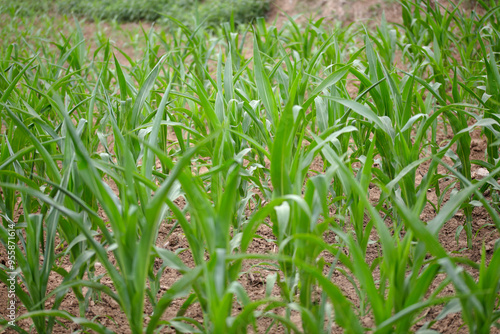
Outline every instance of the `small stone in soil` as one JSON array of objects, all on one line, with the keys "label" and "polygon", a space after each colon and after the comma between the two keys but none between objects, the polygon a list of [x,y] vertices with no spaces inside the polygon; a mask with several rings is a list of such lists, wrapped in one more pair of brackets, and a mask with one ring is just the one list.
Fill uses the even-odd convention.
[{"label": "small stone in soil", "polygon": [[472,178],[475,179],[480,180],[488,176],[489,175],[489,171],[487,169],[483,168],[479,168],[479,169],[472,173]]}]

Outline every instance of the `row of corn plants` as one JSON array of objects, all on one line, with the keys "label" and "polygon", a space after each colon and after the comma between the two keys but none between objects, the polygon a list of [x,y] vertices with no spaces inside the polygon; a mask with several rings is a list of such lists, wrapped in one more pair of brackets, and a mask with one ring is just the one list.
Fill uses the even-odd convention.
[{"label": "row of corn plants", "polygon": [[[139,29],[123,36],[126,44],[140,48],[140,56],[124,51],[99,28],[95,36],[84,34],[86,22],[45,18],[33,23],[16,16],[1,23],[0,76],[0,240],[3,245],[0,282],[9,287],[14,272],[17,318],[13,323],[3,309],[0,326],[19,333],[59,333],[76,326],[78,332],[116,333],[223,333],[272,332],[297,333],[368,332],[385,333],[434,332],[442,319],[453,316],[472,333],[487,333],[500,326],[500,183],[500,76],[499,72],[500,8],[494,1],[478,1],[478,11],[465,10],[460,4],[402,0],[402,24],[387,23],[384,16],[376,27],[329,25],[313,19],[300,23],[289,16],[281,27],[258,18],[253,25],[235,27],[230,22],[208,31],[202,21],[194,29],[170,16],[165,26]],[[109,328],[88,313],[104,294],[115,301],[128,324]],[[466,240],[466,251],[441,243],[440,232],[460,210],[466,218],[456,231],[457,240]],[[255,298],[244,277],[251,267],[266,271],[263,298]],[[186,248],[172,250],[160,241],[160,230],[165,227],[181,232]],[[471,159],[471,140],[478,132],[486,148],[481,159]],[[180,278],[162,291],[166,269],[177,271]],[[487,250],[477,233],[487,229],[494,246]],[[254,241],[264,239],[272,252],[255,252]],[[63,301],[72,297],[78,302],[78,312],[66,310]],[[473,224],[476,211],[488,218],[482,227]],[[483,178],[474,178],[473,169],[488,170]],[[425,317],[431,307],[441,311],[436,318]],[[189,317],[189,309],[200,309],[200,316]],[[180,303],[174,317],[165,311]],[[431,219],[421,215],[426,210],[435,212]],[[478,262],[466,254],[480,254]],[[261,235],[268,228],[273,237]]]}]

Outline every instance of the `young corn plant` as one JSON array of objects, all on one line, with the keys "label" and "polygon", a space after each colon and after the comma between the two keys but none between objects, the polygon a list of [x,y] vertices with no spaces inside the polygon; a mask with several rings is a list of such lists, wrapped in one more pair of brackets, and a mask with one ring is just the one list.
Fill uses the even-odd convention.
[{"label": "young corn plant", "polygon": [[[132,333],[182,332],[209,333],[285,332],[290,333],[331,333],[341,328],[347,332],[406,333],[412,331],[430,307],[445,305],[440,317],[425,320],[424,331],[448,314],[457,310],[471,333],[485,333],[498,326],[498,246],[483,246],[480,264],[466,257],[477,249],[474,234],[490,229],[491,238],[500,228],[498,213],[498,62],[498,5],[480,0],[486,14],[468,13],[458,4],[418,0],[402,1],[403,25],[383,21],[375,32],[357,25],[329,27],[322,18],[301,23],[291,17],[279,28],[260,19],[252,26],[235,26],[233,21],[207,30],[204,21],[191,27],[171,16],[162,28],[119,30],[125,42],[141,51],[140,58],[109,41],[100,28],[96,38],[88,37],[87,28],[66,20],[65,31],[55,38],[48,18],[34,23],[18,18],[2,24],[0,50],[0,216],[0,239],[4,248],[15,250],[16,267],[1,265],[0,280],[7,285],[7,270],[17,272],[17,296],[27,311],[18,320],[30,318],[37,333],[52,333],[71,321],[85,331],[112,333],[87,313],[103,294],[117,302]],[[464,229],[470,251],[451,256],[452,246],[442,244],[442,231],[459,209],[465,212]],[[174,251],[159,244],[164,221],[171,221],[188,247]],[[248,267],[269,270],[262,297],[244,283]],[[487,143],[485,158],[472,160],[472,142],[481,129]],[[181,277],[162,293],[166,267],[176,271]],[[251,254],[255,242],[266,241],[275,252]],[[62,301],[75,295],[79,314],[69,314]],[[479,210],[489,222],[475,231],[475,211]],[[482,179],[472,177],[475,165],[490,172]],[[23,334],[30,330],[19,320],[12,329]],[[455,293],[442,297],[442,292],[452,283]],[[469,273],[468,265],[478,270],[477,280]],[[200,309],[199,315],[191,315],[190,309]],[[437,200],[428,194],[435,188]],[[327,243],[326,232],[335,239]],[[103,284],[105,276],[114,286]]]}]

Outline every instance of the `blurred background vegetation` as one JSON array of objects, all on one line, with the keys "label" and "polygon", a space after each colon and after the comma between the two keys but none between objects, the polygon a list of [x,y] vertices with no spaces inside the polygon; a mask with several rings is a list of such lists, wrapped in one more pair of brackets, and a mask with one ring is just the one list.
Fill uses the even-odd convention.
[{"label": "blurred background vegetation", "polygon": [[231,20],[231,14],[236,24],[245,23],[250,21],[257,17],[264,16],[269,9],[269,0],[207,0],[203,1],[193,0],[19,0],[15,1],[7,0],[0,0],[0,13],[7,11],[18,16],[29,16],[47,12],[63,14],[71,14],[95,20],[115,20],[121,22],[144,21],[162,21],[166,15],[172,16],[185,23],[192,23],[196,17],[198,22],[206,18],[207,25],[214,25]]}]

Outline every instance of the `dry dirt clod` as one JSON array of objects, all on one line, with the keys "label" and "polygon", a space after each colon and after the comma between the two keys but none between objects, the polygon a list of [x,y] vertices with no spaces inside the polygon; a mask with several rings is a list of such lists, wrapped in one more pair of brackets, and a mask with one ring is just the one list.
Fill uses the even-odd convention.
[{"label": "dry dirt clod", "polygon": [[488,176],[489,175],[489,171],[485,168],[480,168],[471,174],[473,179],[480,180]]},{"label": "dry dirt clod", "polygon": [[474,139],[471,142],[471,147],[473,151],[478,152],[482,152],[484,149],[484,142],[482,140]]},{"label": "dry dirt clod", "polygon": [[163,246],[163,248],[167,248],[168,246],[175,247],[179,242],[179,237],[177,235],[173,234],[174,235],[171,235],[169,239],[165,243]]},{"label": "dry dirt clod", "polygon": [[495,245],[498,240],[491,240],[491,241],[485,244],[485,249],[487,252],[491,252],[494,251]]}]

